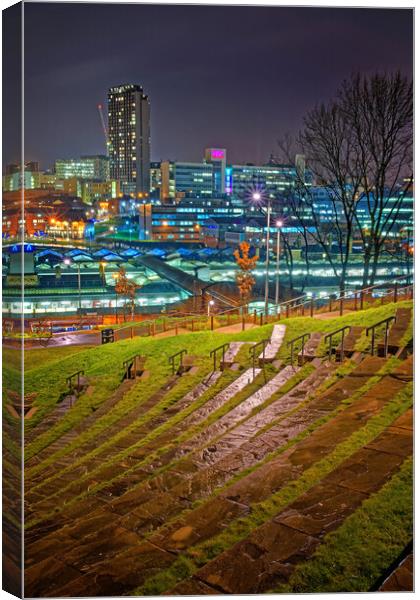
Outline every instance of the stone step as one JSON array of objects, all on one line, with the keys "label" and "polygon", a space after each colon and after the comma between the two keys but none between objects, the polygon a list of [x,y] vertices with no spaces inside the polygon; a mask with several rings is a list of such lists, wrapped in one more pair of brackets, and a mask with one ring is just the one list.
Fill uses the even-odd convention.
[{"label": "stone step", "polygon": [[[160,402],[169,390],[173,388],[177,382],[177,378],[171,378],[163,387],[145,401],[141,403],[124,416],[119,419],[96,436],[82,444],[77,448],[73,449],[72,452],[61,457],[48,467],[47,473],[59,471],[73,464],[79,457],[83,457],[110,439],[132,423],[138,417],[145,414]],[[44,470],[31,477],[30,474],[27,478],[31,483],[31,488],[35,485],[40,484],[46,479],[46,471]],[[68,443],[61,439],[62,444],[59,449],[64,449]],[[131,389],[130,385],[125,386],[124,393]],[[107,457],[112,450],[106,448]],[[136,380],[126,380],[127,383]]]},{"label": "stone step", "polygon": [[[235,519],[249,513],[249,504],[236,494],[238,482],[231,487],[235,494],[234,498],[219,496],[183,516],[145,541],[140,537],[127,543],[123,552],[118,552],[118,546],[106,543],[109,536],[116,537],[116,532],[128,538],[129,528],[106,511],[98,511],[97,516],[91,518],[91,525],[82,520],[61,533],[60,548],[55,554],[54,560],[70,569],[77,569],[77,575],[69,573],[66,581],[58,583],[53,579],[59,566],[41,561],[30,568],[30,581],[34,581],[39,594],[44,596],[47,589],[50,596],[75,595],[85,582],[93,595],[126,594],[143,583],[153,574],[170,566],[180,551],[214,535]],[[268,530],[266,524],[254,531],[248,540],[241,542],[209,563],[190,580],[177,586],[171,593],[184,594],[190,589],[197,593],[202,581],[207,590],[214,589],[228,593],[225,574],[231,572],[229,565],[234,565],[236,577],[248,579],[235,556],[235,551],[243,552],[244,545],[249,539],[251,545],[245,547],[259,549],[264,542],[264,553],[278,552],[286,560],[312,554],[317,543],[301,544],[308,536],[317,542],[336,523],[347,516],[366,495],[366,486],[379,486],[384,476],[384,465],[388,474],[401,463],[409,449],[405,439],[413,434],[405,427],[399,426],[400,417],[386,433],[394,440],[378,438],[365,448],[362,459],[356,454],[339,467],[345,475],[344,479],[325,478],[318,487],[313,488],[269,522]],[[308,444],[314,434],[277,459],[263,466],[265,471],[254,484],[260,491],[257,502],[294,478],[325,454],[325,447],[319,446],[319,442],[330,443],[332,448],[383,406],[383,400],[374,405],[361,398],[356,405],[345,409],[351,416],[353,427],[343,431],[343,421],[330,425],[339,415],[322,427],[330,426],[329,436],[323,430],[316,441]],[[265,564],[259,561],[258,570],[252,569],[252,581],[262,581],[263,589],[267,589],[273,583],[266,578]],[[391,446],[392,455],[381,461],[374,460],[368,472],[359,466],[376,454],[387,454]],[[59,539],[44,539],[44,550],[58,547]],[[243,593],[256,591],[253,587],[239,586],[236,591]],[[306,553],[290,553],[289,548],[294,548],[297,540],[299,551],[302,547]],[[290,471],[282,460],[285,456],[292,460]],[[36,549],[34,545],[27,548],[27,556],[31,557]],[[311,527],[310,532],[301,534],[299,530],[301,526]],[[257,551],[252,560],[258,560],[263,553]],[[107,528],[114,519],[113,529],[106,535]],[[314,505],[317,519],[311,520]],[[79,539],[82,532],[88,533],[85,538]],[[281,518],[286,518],[290,521],[285,525]],[[300,519],[294,527],[292,519]],[[280,529],[283,535],[272,534]],[[95,534],[89,534],[89,529],[95,530]],[[38,545],[38,553],[42,556],[41,549]],[[103,533],[96,531],[102,526]],[[314,534],[314,525],[319,531]],[[337,477],[337,470],[331,474]],[[67,535],[70,539],[64,544]]]},{"label": "stone step", "polygon": [[298,365],[302,365],[307,362],[313,360],[316,356],[318,348],[322,340],[323,334],[319,332],[310,333],[310,337],[304,346],[303,351],[298,354]]},{"label": "stone step", "polygon": [[[94,477],[80,479],[80,473],[72,473],[71,470],[64,474],[66,490],[60,491],[60,486],[53,495],[49,489],[45,499],[35,503],[32,509],[37,510],[50,510],[53,505],[58,506],[65,503],[74,495],[78,495],[103,479],[114,479],[119,475],[123,475],[130,466],[147,459],[153,452],[170,443],[179,435],[185,431],[191,426],[203,421],[213,412],[217,410],[243,389],[259,374],[260,369],[251,369],[244,372],[232,383],[187,417],[180,423],[159,435],[154,439],[140,447],[135,447],[132,452],[128,454],[125,460],[118,464],[106,466],[101,469],[101,460],[95,457],[84,465],[90,471],[99,468]],[[160,458],[156,461],[148,463],[147,468],[152,471],[157,467],[162,459]],[[108,458],[111,450],[106,448]],[[35,489],[38,494],[43,487]],[[47,482],[48,487],[53,482]],[[78,478],[73,484],[74,477]],[[29,498],[33,492],[29,492]]]},{"label": "stone step", "polygon": [[270,340],[265,349],[259,356],[259,361],[260,363],[264,362],[269,363],[274,361],[281,346],[283,342],[286,330],[286,325],[274,325]]},{"label": "stone step", "polygon": [[[114,545],[107,547],[104,535],[97,535],[90,546],[90,530],[104,529],[110,522],[121,531],[130,531],[128,519],[119,519],[106,508],[98,508],[96,515],[91,515],[88,519],[83,515],[75,522],[71,518],[70,525],[48,535],[27,547],[27,560],[37,562],[45,553],[54,554],[59,561],[83,560],[83,566],[78,563],[80,570],[87,573],[68,582],[67,588],[73,596],[85,581],[89,590],[93,581],[97,582],[92,591],[96,595],[126,593],[142,583],[151,573],[150,566],[153,562],[155,570],[167,566],[177,557],[172,549],[169,553],[157,546],[158,542],[163,544],[163,539],[172,539],[172,545],[177,542],[177,553],[185,543],[188,547],[191,541],[205,539],[212,536],[232,519],[247,513],[254,493],[257,502],[267,496],[299,474],[328,450],[327,445],[333,447],[357,428],[362,426],[364,421],[381,408],[386,400],[367,400],[363,398],[348,407],[331,421],[323,426],[324,430],[313,440],[320,428],[278,458],[263,465],[242,480],[247,480],[242,492],[239,487],[241,480],[228,488],[223,495],[196,509],[201,512],[190,512],[191,519],[178,521],[178,528],[156,533],[151,542],[142,542],[140,537],[138,543],[131,544],[124,552],[115,554]],[[316,411],[317,416],[327,409],[333,409],[332,399],[326,392],[305,409]],[[348,388],[343,379],[335,384],[336,393],[341,383],[342,394],[335,393],[336,402],[340,402]],[[409,421],[400,419],[393,424],[402,431],[410,427]],[[134,559],[138,568],[135,574],[127,568]],[[284,422],[284,431],[294,432],[290,422]],[[352,382],[361,386],[365,381],[360,377],[354,377]],[[177,495],[171,492],[172,503],[177,503]],[[395,379],[389,378],[398,386],[405,383]],[[52,581],[37,584],[43,586],[53,585]],[[284,457],[289,460],[290,468],[283,461]],[[396,393],[386,385],[391,395]],[[353,425],[344,426],[349,419]],[[74,568],[74,563],[69,561],[68,566]],[[184,501],[183,509],[189,505]],[[188,529],[193,526],[193,533]],[[159,520],[155,526],[162,524]]]},{"label": "stone step", "polygon": [[[356,346],[361,337],[365,330],[365,328],[360,326],[352,326],[344,338],[343,343],[343,352],[345,357],[351,357],[356,350]],[[340,350],[338,347],[337,352],[339,355]]]},{"label": "stone step", "polygon": [[44,458],[48,458],[55,452],[63,448],[74,440],[78,434],[83,432],[96,422],[99,418],[111,410],[137,382],[134,380],[127,380],[122,383],[112,395],[95,411],[76,425],[68,432],[64,434],[57,440],[47,446],[25,463],[25,468],[28,469],[40,463]]},{"label": "stone step", "polygon": [[386,579],[378,589],[381,592],[410,592],[414,591],[414,560],[413,551],[407,556],[405,557]]},{"label": "stone step", "polygon": [[225,354],[220,366],[222,369],[231,367],[232,366],[237,355],[240,350],[244,345],[248,344],[248,342],[242,342],[230,342],[228,349]]},{"label": "stone step", "polygon": [[[326,534],[338,528],[350,514],[360,507],[363,501],[382,487],[400,467],[405,459],[412,454],[412,438],[390,426],[374,440],[375,450],[371,450],[369,446],[360,449],[318,484],[301,496],[275,517],[257,529],[247,538],[221,554],[198,571],[193,578],[215,587],[223,593],[242,594],[262,594],[280,583],[286,583],[298,564],[307,560],[312,556]],[[389,444],[385,442],[385,452],[382,448],[383,440],[392,435],[395,446],[391,454]],[[171,594],[182,594],[182,583],[171,590]],[[405,443],[408,436],[411,444]]]},{"label": "stone step", "polygon": [[[205,383],[201,383],[188,393],[178,402],[174,405],[166,410],[163,415],[160,415],[145,424],[142,429],[144,433],[149,432],[153,427],[170,418],[176,412],[186,407],[217,381],[221,374],[220,370],[210,374]],[[77,451],[58,460],[46,470],[42,471],[41,475],[32,479],[32,483],[36,481],[42,481],[48,476],[53,476],[59,470],[63,469],[72,464],[76,457],[88,451],[93,446],[89,445],[83,446]],[[148,400],[154,404],[161,399],[168,390],[168,385]],[[81,474],[85,475],[88,469],[87,465],[78,467],[78,471],[72,471],[74,475]],[[27,496],[29,501],[33,497],[34,491],[32,490]],[[52,490],[57,489],[57,484],[52,483]],[[70,475],[66,475],[66,481],[71,480],[71,472]],[[136,442],[140,434],[140,430],[137,430]],[[109,427],[107,430],[109,437],[112,433]],[[145,404],[142,404],[142,411],[145,412]],[[122,418],[116,422],[121,426]],[[175,383],[177,379],[173,378],[170,383]],[[37,490],[36,494],[39,495],[42,488]],[[51,487],[51,481],[47,484]],[[128,424],[132,424],[130,419]],[[174,387],[170,384],[170,388]]]},{"label": "stone step", "polygon": [[[392,323],[389,331],[388,344],[388,354],[396,354],[400,348],[400,342],[405,335],[411,321],[412,309],[410,308],[398,308],[396,312],[396,320]],[[385,340],[378,342],[378,355],[383,356],[385,351]]]}]

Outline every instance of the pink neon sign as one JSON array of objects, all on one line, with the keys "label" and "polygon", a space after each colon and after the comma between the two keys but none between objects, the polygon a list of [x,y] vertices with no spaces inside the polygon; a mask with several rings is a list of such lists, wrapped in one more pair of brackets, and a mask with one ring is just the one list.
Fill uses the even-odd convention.
[{"label": "pink neon sign", "polygon": [[225,156],[225,151],[220,149],[212,149],[211,152],[211,157],[214,159],[223,159]]}]

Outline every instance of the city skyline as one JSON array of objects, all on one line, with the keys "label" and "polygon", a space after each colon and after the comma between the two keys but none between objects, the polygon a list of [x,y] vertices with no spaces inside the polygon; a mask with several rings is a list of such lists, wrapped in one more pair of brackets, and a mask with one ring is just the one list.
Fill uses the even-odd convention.
[{"label": "city skyline", "polygon": [[[202,6],[126,5],[123,12],[115,5],[92,6],[85,4],[36,4],[25,5],[26,41],[27,54],[25,78],[26,160],[39,160],[42,169],[51,166],[55,159],[105,152],[105,142],[97,109],[98,102],[106,105],[106,93],[109,87],[127,82],[142,85],[151,99],[151,159],[195,160],[205,147],[227,147],[232,163],[264,163],[277,148],[277,139],[287,131],[296,132],[305,112],[318,102],[328,99],[342,80],[356,70],[366,72],[401,69],[409,77],[412,72],[412,11],[408,9],[345,9],[262,7],[232,7]],[[4,157],[4,163],[15,161],[17,149],[12,147]],[[88,35],[94,21],[97,35]],[[67,24],[64,32],[60,25],[64,20]],[[40,36],[41,31],[48,31],[48,36]]]}]

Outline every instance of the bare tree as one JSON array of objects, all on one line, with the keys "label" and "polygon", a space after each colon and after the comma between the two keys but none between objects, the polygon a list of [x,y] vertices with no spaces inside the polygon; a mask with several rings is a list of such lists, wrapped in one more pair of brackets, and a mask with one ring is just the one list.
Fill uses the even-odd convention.
[{"label": "bare tree", "polygon": [[[305,242],[305,258],[308,275],[309,269],[308,247],[310,241],[321,247],[323,255],[330,266],[339,282],[340,290],[344,292],[348,266],[351,254],[353,235],[356,219],[357,202],[360,191],[360,177],[355,167],[357,160],[350,133],[339,106],[335,101],[327,105],[322,104],[309,112],[304,119],[304,126],[298,136],[296,148],[305,156],[312,181],[308,186],[307,173],[296,170],[294,185],[289,187],[287,202],[291,216],[299,225]],[[290,138],[286,137],[278,143],[283,153],[292,161]],[[311,184],[315,183],[324,189],[326,200],[320,202],[316,193],[318,189]],[[324,214],[326,208],[329,214]]]},{"label": "bare tree", "polygon": [[[327,104],[321,104],[308,112],[293,149],[305,155],[308,169],[315,184],[324,188],[328,201],[329,215],[322,215],[316,193],[317,188],[307,183],[305,174],[297,169],[294,185],[289,187],[287,202],[291,217],[304,231],[306,247],[309,239],[319,245],[339,282],[340,290],[344,291],[354,238],[361,238],[364,248],[363,286],[375,282],[380,255],[386,251],[387,241],[401,218],[401,209],[413,182],[412,155],[412,84],[397,72],[395,75],[375,75],[369,78],[356,75],[341,85],[334,100]],[[289,136],[278,142],[282,151],[292,163],[291,149],[294,145]]]},{"label": "bare tree", "polygon": [[413,92],[412,83],[398,72],[391,75],[383,75],[377,74],[369,78],[357,74],[343,84],[339,92],[339,102],[343,116],[351,132],[353,146],[358,158],[357,168],[360,174],[360,182],[363,193],[364,213],[369,218],[362,220],[358,212],[356,216],[360,233],[364,246],[364,267],[363,284],[374,284],[380,257],[390,233],[394,231],[406,196],[413,183]]}]

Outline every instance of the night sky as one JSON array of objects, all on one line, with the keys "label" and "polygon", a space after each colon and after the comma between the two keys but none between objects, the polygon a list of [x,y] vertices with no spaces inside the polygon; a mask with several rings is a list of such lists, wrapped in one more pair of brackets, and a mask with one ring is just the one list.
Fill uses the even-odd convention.
[{"label": "night sky", "polygon": [[328,100],[341,80],[357,70],[368,72],[399,69],[412,77],[412,10],[249,7],[52,4],[25,4],[25,42],[26,158],[40,161],[43,168],[52,166],[54,159],[105,152],[105,142],[96,105],[105,102],[108,87],[123,83],[140,83],[150,96],[152,115],[152,159],[201,160],[205,146],[227,147],[229,162],[265,162],[283,133],[298,131],[303,114],[320,100]]}]

